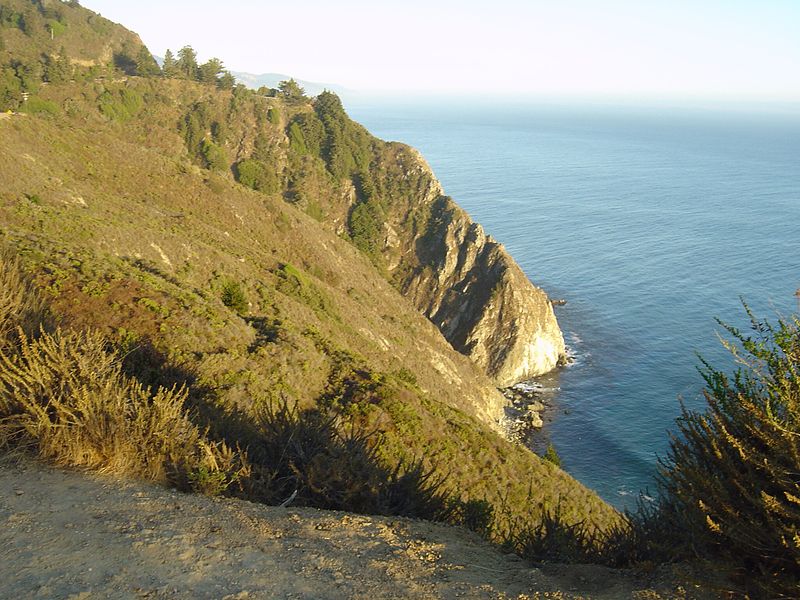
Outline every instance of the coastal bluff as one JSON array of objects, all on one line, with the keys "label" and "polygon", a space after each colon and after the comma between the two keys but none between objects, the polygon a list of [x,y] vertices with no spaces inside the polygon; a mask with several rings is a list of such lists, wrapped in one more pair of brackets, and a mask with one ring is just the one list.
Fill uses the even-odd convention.
[{"label": "coastal bluff", "polygon": [[385,189],[405,188],[406,193],[389,204],[388,217],[384,226],[383,252],[393,283],[422,313],[436,325],[454,349],[469,357],[499,386],[506,386],[553,370],[565,356],[564,339],[548,295],[532,283],[502,245],[486,234],[481,226],[444,193],[441,185],[422,156],[414,149],[399,143],[386,144],[385,161],[380,170],[387,178],[400,178],[403,185],[386,185]]}]

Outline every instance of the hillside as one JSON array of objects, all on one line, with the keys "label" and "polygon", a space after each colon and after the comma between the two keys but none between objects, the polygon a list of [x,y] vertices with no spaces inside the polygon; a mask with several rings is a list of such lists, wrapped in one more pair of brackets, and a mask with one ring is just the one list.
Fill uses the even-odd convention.
[{"label": "hillside", "polygon": [[[553,366],[564,347],[547,295],[533,286],[507,254],[445,196],[420,157],[408,147],[379,141],[349,119],[333,93],[310,99],[288,92],[265,97],[241,86],[229,87],[216,75],[204,83],[187,76],[143,77],[150,64],[134,34],[102,21],[74,3],[2,1],[6,105],[17,110],[0,118],[0,219],[3,245],[33,280],[19,297],[38,295],[64,331],[97,331],[104,341],[95,350],[139,385],[186,389],[186,417],[204,448],[228,447],[249,474],[214,490],[270,502],[299,485],[299,503],[355,509],[311,476],[350,490],[339,478],[343,460],[338,444],[362,443],[347,432],[367,432],[365,458],[380,473],[414,473],[415,464],[441,484],[445,497],[483,511],[472,525],[493,536],[557,510],[564,521],[599,531],[620,520],[616,512],[566,473],[500,436],[504,400],[495,385]],[[303,427],[316,427],[327,419],[336,426],[332,464],[286,462],[286,450],[270,454],[282,439],[270,428],[285,407],[296,408]],[[144,470],[160,481],[183,485],[210,477],[203,469],[176,476],[171,464]],[[26,343],[9,334],[6,364],[18,365],[30,358]],[[57,62],[65,70],[57,77],[46,69],[56,36],[52,19],[64,25]],[[133,67],[116,59],[120,48],[139,57]],[[11,397],[19,391],[13,376],[1,391]],[[18,405],[0,394],[0,406],[11,414]],[[63,463],[87,465],[86,451]],[[38,86],[22,76],[42,69]],[[197,65],[183,64],[188,74],[199,72]],[[39,58],[24,54],[39,44]],[[13,260],[4,259],[3,269],[14,270]]]}]

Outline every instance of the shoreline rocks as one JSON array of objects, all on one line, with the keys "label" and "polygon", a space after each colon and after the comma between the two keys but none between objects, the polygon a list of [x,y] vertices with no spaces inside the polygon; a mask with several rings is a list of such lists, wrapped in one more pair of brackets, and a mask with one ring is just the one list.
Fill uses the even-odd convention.
[{"label": "shoreline rocks", "polygon": [[506,416],[511,425],[510,430],[518,436],[526,429],[541,430],[544,426],[543,414],[553,406],[544,398],[542,393],[545,388],[536,382],[526,381],[504,388],[500,388],[501,393],[510,402],[506,410]]}]

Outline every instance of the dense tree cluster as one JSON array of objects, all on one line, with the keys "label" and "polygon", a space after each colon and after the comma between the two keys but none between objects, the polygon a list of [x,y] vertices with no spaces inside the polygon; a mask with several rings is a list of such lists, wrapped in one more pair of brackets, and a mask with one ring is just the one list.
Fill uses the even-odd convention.
[{"label": "dense tree cluster", "polygon": [[[0,4],[0,110],[19,110],[26,95],[39,93],[42,83],[55,84],[64,83],[74,79],[83,80],[121,71],[125,74],[146,77],[160,76],[161,70],[157,63],[146,47],[126,41],[114,52],[110,64],[90,66],[76,63],[62,40],[66,32],[75,25],[75,21],[68,21],[67,14],[71,9],[79,6],[79,2],[46,2],[42,0],[32,0],[24,5]],[[20,30],[29,41],[16,41],[13,49],[8,47],[4,30]],[[107,22],[95,15],[87,18],[85,24],[94,29],[106,27]]]},{"label": "dense tree cluster", "polygon": [[236,83],[235,78],[224,66],[222,61],[215,57],[202,64],[198,63],[196,51],[188,45],[178,50],[177,59],[170,49],[166,50],[161,71],[164,77],[186,79],[208,84],[216,85],[220,89],[233,89]]}]

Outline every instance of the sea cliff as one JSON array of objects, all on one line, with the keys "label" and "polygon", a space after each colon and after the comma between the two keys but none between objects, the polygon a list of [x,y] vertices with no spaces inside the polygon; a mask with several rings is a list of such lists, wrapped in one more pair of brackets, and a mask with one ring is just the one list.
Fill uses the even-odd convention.
[{"label": "sea cliff", "polygon": [[471,359],[501,387],[553,370],[565,356],[564,340],[547,293],[533,284],[503,246],[486,234],[481,226],[443,192],[442,187],[421,155],[403,144],[389,144],[392,150],[391,163],[403,165],[401,173],[394,173],[387,160],[382,170],[391,177],[402,177],[407,194],[392,203],[384,227],[383,252],[391,277],[396,286],[427,317],[435,324],[454,348]]}]

